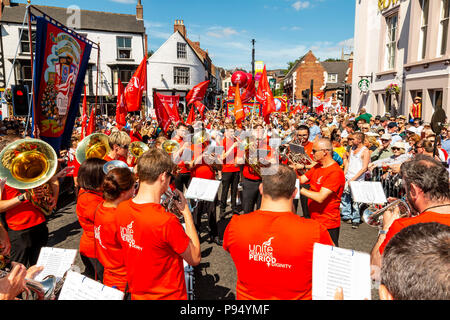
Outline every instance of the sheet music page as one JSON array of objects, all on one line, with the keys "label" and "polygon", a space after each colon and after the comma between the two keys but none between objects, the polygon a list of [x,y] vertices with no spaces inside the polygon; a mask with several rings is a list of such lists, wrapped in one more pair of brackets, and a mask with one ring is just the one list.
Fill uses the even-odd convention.
[{"label": "sheet music page", "polygon": [[214,201],[216,195],[218,191],[220,185],[220,181],[206,179],[196,178],[192,178],[191,182],[185,195],[185,199],[192,199],[210,201],[210,202]]},{"label": "sheet music page", "polygon": [[100,283],[73,271],[69,271],[63,286],[58,300],[123,300],[124,296],[124,293],[116,289],[105,286]]},{"label": "sheet music page", "polygon": [[296,183],[295,185],[297,189],[297,193],[295,197],[295,199],[299,199],[300,197],[300,186],[299,179],[296,179]]},{"label": "sheet music page", "polygon": [[383,204],[387,202],[386,196],[383,189],[381,182],[361,181],[350,181],[350,187],[352,194],[353,199],[355,202],[373,204]]},{"label": "sheet music page", "polygon": [[47,247],[42,247],[40,253],[36,266],[45,266],[41,273],[36,276],[34,280],[41,281],[48,275],[52,275],[58,278],[62,278],[67,270],[69,270],[74,262],[78,250],[72,249],[67,249]]},{"label": "sheet music page", "polygon": [[366,299],[371,300],[370,256],[369,254],[341,248],[315,243],[313,255],[313,271],[312,292],[313,300],[333,300],[337,288],[342,286],[344,295],[344,300],[362,300]]}]

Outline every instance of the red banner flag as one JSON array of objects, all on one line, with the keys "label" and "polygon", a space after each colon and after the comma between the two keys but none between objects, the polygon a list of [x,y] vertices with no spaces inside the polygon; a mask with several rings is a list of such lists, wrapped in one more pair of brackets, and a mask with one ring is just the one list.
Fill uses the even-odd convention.
[{"label": "red banner flag", "polygon": [[198,100],[194,102],[194,105],[200,113],[202,120],[204,119],[204,112],[206,108],[206,106]]},{"label": "red banner flag", "polygon": [[234,114],[236,121],[236,122],[240,128],[242,126],[241,122],[245,117],[245,115],[242,102],[240,97],[239,84],[237,84],[236,88],[234,104]]},{"label": "red banner flag", "polygon": [[256,99],[262,104],[262,114],[266,123],[269,123],[269,115],[276,110],[275,104],[272,92],[269,85],[267,78],[266,66],[264,66],[263,72],[258,88],[256,95]]},{"label": "red banner flag", "polygon": [[156,93],[158,97],[160,102],[162,103],[165,108],[167,114],[171,120],[175,123],[177,123],[181,121],[178,110],[179,100],[180,96],[178,95],[171,96],[158,93]]},{"label": "red banner flag", "polygon": [[118,94],[117,98],[116,115],[116,123],[118,128],[121,129],[126,125],[126,121],[127,109],[125,100],[124,87],[120,79],[119,78],[118,85]]},{"label": "red banner flag", "polygon": [[256,94],[255,81],[253,78],[246,88],[241,96],[241,101],[244,103],[251,101],[255,96]]},{"label": "red banner flag", "polygon": [[88,127],[86,132],[86,136],[87,136],[95,132],[96,128],[96,124],[95,126],[96,121],[95,106],[92,106],[91,110],[91,114],[90,114]]},{"label": "red banner flag", "polygon": [[125,89],[125,99],[128,112],[137,111],[141,109],[143,91],[146,90],[147,78],[147,54],[144,58],[131,78]]},{"label": "red banner flag", "polygon": [[169,126],[171,122],[171,120],[167,111],[168,107],[166,107],[159,97],[158,94],[154,94],[154,106],[156,117],[160,127],[162,128],[164,132],[167,132]]},{"label": "red banner flag", "polygon": [[188,93],[186,97],[186,99],[187,105],[192,104],[196,101],[200,101],[203,100],[210,82],[210,79],[206,81],[202,82],[193,87]]},{"label": "red banner flag", "polygon": [[85,137],[86,133],[87,119],[87,101],[86,90],[86,86],[84,86],[84,94],[82,111],[82,115],[81,134],[81,140]]},{"label": "red banner flag", "polygon": [[195,120],[195,113],[194,106],[191,106],[191,108],[187,119],[185,123],[187,125],[192,125]]}]

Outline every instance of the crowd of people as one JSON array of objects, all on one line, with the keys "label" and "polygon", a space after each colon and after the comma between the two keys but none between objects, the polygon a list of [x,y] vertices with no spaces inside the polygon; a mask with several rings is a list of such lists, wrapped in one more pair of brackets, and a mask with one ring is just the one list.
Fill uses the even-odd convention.
[{"label": "crowd of people", "polygon": [[[268,120],[256,114],[249,114],[240,124],[220,110],[207,111],[191,123],[172,123],[166,132],[159,127],[156,120],[129,114],[126,127],[118,128],[113,117],[100,116],[96,120],[97,132],[107,135],[109,152],[101,158],[90,158],[79,164],[75,156],[82,134],[81,121],[77,120],[69,149],[60,151],[60,169],[50,181],[53,191],[53,209],[56,205],[62,179],[73,179],[73,190],[76,194],[76,213],[83,232],[80,240],[79,251],[86,276],[122,291],[131,299],[187,299],[183,260],[193,267],[201,262],[200,236],[203,216],[207,218],[208,241],[229,252],[237,268],[237,299],[312,299],[312,259],[314,242],[338,247],[341,223],[348,223],[356,230],[361,223],[364,206],[354,200],[351,187],[353,181],[381,181],[388,201],[400,198],[406,199],[414,216],[398,219],[395,211],[386,211],[378,238],[371,253],[371,264],[381,269],[380,299],[449,299],[450,202],[449,173],[450,136],[445,125],[439,135],[434,133],[429,122],[388,114],[373,116],[361,108],[358,114],[329,111],[322,114],[273,113]],[[29,192],[8,187],[2,180],[0,207],[3,219],[0,229],[0,253],[18,264],[8,276],[0,280],[0,298],[14,298],[25,288],[24,279],[37,272],[35,268],[40,248],[46,245],[48,234],[45,215],[29,201]],[[220,180],[221,188],[214,201],[186,200],[184,196],[192,178]],[[28,134],[25,119],[8,119],[0,123],[0,149]],[[142,141],[150,149],[139,156],[132,155],[129,146],[134,141]],[[167,189],[172,191],[178,216],[160,204],[167,196]],[[218,230],[218,220],[232,217],[221,240]],[[393,274],[398,265],[412,263],[400,278]],[[105,170],[105,165],[119,159],[130,168],[116,167]],[[417,249],[418,243],[426,243],[425,249]],[[423,272],[428,264],[434,272]]]}]

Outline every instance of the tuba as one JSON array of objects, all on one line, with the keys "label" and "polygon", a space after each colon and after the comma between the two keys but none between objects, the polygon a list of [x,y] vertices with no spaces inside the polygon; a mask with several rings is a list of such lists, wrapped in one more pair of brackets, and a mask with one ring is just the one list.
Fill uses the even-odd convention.
[{"label": "tuba", "polygon": [[362,215],[363,220],[370,226],[374,227],[383,228],[383,215],[386,211],[391,210],[397,211],[398,215],[398,218],[410,217],[418,215],[410,208],[407,202],[403,199],[399,199],[395,201],[382,208],[377,210],[374,205],[369,206]]},{"label": "tuba", "polygon": [[[6,178],[6,184],[10,187],[21,190],[26,190],[30,195],[30,202],[47,215],[51,214],[50,205],[50,201],[53,194],[51,186],[48,182],[56,172],[58,164],[57,160],[57,156],[53,148],[47,143],[39,139],[21,139],[11,143],[4,148],[0,154],[0,178]],[[41,186],[44,197],[37,198],[33,189]]]},{"label": "tuba", "polygon": [[138,158],[144,153],[149,150],[149,148],[144,142],[140,141],[135,141],[130,144],[129,149],[132,156],[137,159]]},{"label": "tuba", "polygon": [[167,140],[163,142],[162,147],[163,150],[170,155],[176,152],[180,149],[180,144],[175,140]]},{"label": "tuba", "polygon": [[111,149],[108,140],[108,136],[102,133],[93,133],[82,140],[79,144],[76,150],[76,158],[78,163],[82,164],[86,160],[92,158],[98,158],[103,159],[109,153]]}]

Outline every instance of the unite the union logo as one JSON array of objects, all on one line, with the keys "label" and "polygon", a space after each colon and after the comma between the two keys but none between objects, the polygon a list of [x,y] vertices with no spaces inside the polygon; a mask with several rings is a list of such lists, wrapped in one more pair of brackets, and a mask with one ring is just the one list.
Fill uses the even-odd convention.
[{"label": "unite the union logo", "polygon": [[274,255],[274,250],[272,246],[272,240],[276,237],[271,237],[260,245],[249,245],[249,261],[263,262],[269,267],[286,268],[291,269],[293,265],[287,264],[278,263]]},{"label": "unite the union logo", "polygon": [[133,221],[126,227],[122,227],[121,225],[120,230],[121,238],[123,241],[128,243],[130,248],[134,248],[142,251],[142,247],[136,245],[133,235],[134,234],[133,225],[134,221]]}]

